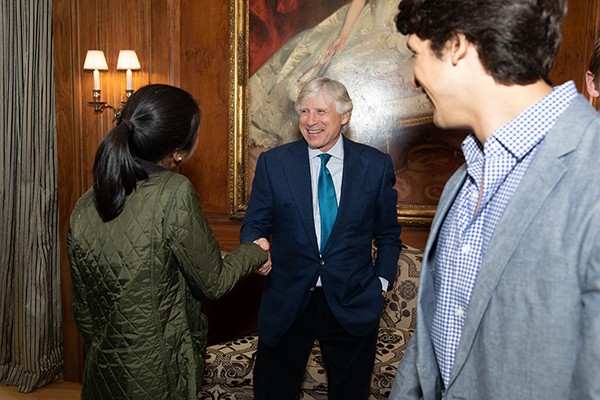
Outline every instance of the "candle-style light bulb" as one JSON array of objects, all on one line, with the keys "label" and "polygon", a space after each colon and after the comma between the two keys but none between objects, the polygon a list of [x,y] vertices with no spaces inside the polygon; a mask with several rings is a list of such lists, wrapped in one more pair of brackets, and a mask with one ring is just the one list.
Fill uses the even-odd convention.
[{"label": "candle-style light bulb", "polygon": [[127,69],[126,72],[126,90],[132,90],[132,73],[131,69]]},{"label": "candle-style light bulb", "polygon": [[94,84],[93,88],[96,92],[100,90],[100,70],[108,70],[108,68],[105,57],[103,51],[97,50],[88,50],[84,63],[83,70],[93,70],[93,80]]},{"label": "candle-style light bulb", "polygon": [[93,89],[96,90],[100,90],[100,76],[99,71],[98,69],[94,69],[93,74],[93,83],[94,81]]},{"label": "candle-style light bulb", "polygon": [[135,51],[133,50],[120,50],[118,58],[117,67],[118,70],[126,70],[126,90],[129,95],[133,91],[132,78],[132,70],[137,70],[141,69],[139,61]]}]

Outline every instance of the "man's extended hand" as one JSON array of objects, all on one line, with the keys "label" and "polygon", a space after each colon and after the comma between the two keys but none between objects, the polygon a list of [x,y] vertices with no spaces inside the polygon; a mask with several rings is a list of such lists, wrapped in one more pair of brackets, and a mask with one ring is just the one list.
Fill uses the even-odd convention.
[{"label": "man's extended hand", "polygon": [[257,273],[261,275],[268,275],[272,269],[272,265],[270,251],[270,244],[268,240],[264,238],[260,238],[254,241],[254,243],[258,245],[265,251],[268,253],[268,258],[267,262],[257,269],[256,272]]}]

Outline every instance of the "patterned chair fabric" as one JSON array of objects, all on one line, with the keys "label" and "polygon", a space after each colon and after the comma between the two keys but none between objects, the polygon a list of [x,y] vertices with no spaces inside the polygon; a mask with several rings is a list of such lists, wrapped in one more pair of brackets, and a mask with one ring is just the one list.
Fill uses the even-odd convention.
[{"label": "patterned chair fabric", "polygon": [[[387,399],[390,391],[397,367],[415,327],[416,321],[416,304],[417,286],[423,255],[423,251],[404,245],[398,263],[398,274],[392,290],[387,293],[384,312],[380,321],[375,365],[372,378],[370,399]],[[254,364],[254,357],[258,342],[257,335],[248,335],[229,342],[208,346],[203,386],[198,398],[218,400],[253,400],[252,371]],[[301,400],[327,400],[327,381],[324,365],[318,343],[315,342],[308,362],[302,387]]]}]

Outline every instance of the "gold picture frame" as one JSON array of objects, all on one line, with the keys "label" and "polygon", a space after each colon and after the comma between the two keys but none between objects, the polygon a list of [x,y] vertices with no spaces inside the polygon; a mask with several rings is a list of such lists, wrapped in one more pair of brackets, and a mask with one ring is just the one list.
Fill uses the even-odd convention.
[{"label": "gold picture frame", "polygon": [[230,205],[230,218],[235,219],[242,219],[246,210],[248,197],[248,189],[246,168],[248,157],[246,149],[247,119],[248,108],[247,101],[248,62],[248,36],[249,14],[249,0],[229,0],[229,25],[230,29],[229,38],[229,64],[230,68],[229,77],[229,85],[230,89],[229,98],[229,171],[228,178]]},{"label": "gold picture frame", "polygon": [[[383,134],[376,140],[386,140],[385,144],[379,143],[380,149],[392,155],[399,182],[398,221],[404,225],[419,226],[429,226],[434,216],[443,186],[452,173],[463,161],[460,145],[466,133],[439,130],[433,125],[431,115],[404,118],[395,127],[394,133],[387,135]],[[229,0],[229,16],[230,30],[229,41],[230,61],[229,83],[230,87],[229,102],[229,193],[230,197],[229,214],[231,219],[242,219],[245,213],[250,192],[253,169],[251,163],[256,157],[250,157],[249,136],[249,98],[252,94],[249,89],[249,63],[251,56],[248,49],[254,48],[250,30],[250,16],[251,2],[258,1],[264,7],[266,0]],[[319,0],[319,5],[336,2],[330,6],[334,8],[350,0]],[[302,4],[312,0],[287,0],[286,3]],[[310,12],[314,12],[315,5],[311,4]]]}]

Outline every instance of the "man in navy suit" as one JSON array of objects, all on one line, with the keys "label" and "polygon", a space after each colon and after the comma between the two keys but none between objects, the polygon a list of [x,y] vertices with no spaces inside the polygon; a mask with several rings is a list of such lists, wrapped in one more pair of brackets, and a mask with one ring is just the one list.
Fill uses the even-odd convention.
[{"label": "man in navy suit", "polygon": [[[259,157],[247,211],[241,229],[241,241],[252,241],[271,236],[271,252],[272,268],[267,276],[259,314],[259,342],[254,374],[255,399],[291,400],[298,396],[306,365],[314,340],[319,342],[327,370],[329,399],[367,399],[375,356],[379,320],[383,311],[384,293],[394,281],[401,244],[396,208],[397,194],[394,188],[395,178],[390,157],[374,148],[350,141],[341,134],[351,116],[352,102],[345,87],[339,82],[325,78],[318,78],[308,83],[300,92],[296,105],[302,139],[265,152]],[[322,204],[320,176],[331,174],[335,199],[332,210]],[[330,224],[334,226],[328,236],[321,236]],[[372,257],[372,244],[376,246],[376,259]],[[328,153],[324,162],[318,156]],[[329,222],[333,211],[335,221]]]}]

